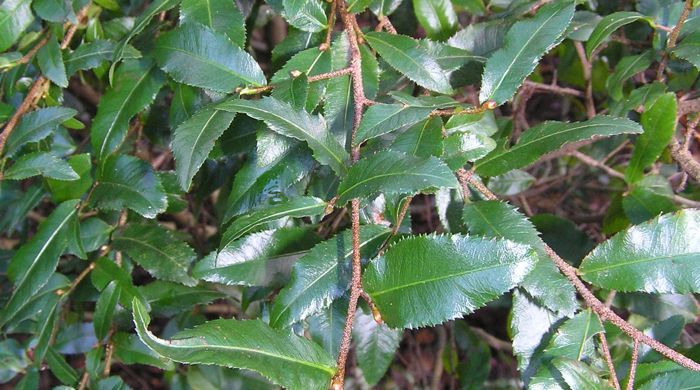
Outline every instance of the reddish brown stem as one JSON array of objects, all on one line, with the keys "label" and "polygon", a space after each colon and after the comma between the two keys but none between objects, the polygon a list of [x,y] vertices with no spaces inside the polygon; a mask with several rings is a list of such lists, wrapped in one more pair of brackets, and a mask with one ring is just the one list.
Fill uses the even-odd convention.
[{"label": "reddish brown stem", "polygon": [[620,390],[620,385],[618,380],[616,374],[612,358],[607,341],[605,333],[601,332],[599,335],[602,353],[606,361],[610,375],[609,383],[617,390]]},{"label": "reddish brown stem", "polygon": [[626,390],[634,390],[634,381],[636,373],[636,369],[638,364],[639,340],[634,339],[634,343],[632,353],[630,369],[627,383]]}]

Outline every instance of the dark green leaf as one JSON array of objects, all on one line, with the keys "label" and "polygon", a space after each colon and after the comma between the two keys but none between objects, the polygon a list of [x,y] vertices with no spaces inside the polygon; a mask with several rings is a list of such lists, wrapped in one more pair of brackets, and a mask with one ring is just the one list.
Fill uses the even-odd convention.
[{"label": "dark green leaf", "polygon": [[305,31],[316,32],[326,28],[327,20],[325,13],[319,0],[283,0],[284,14],[291,25]]},{"label": "dark green leaf", "polygon": [[81,178],[66,161],[53,154],[45,152],[36,152],[24,155],[16,160],[12,166],[4,172],[4,178],[8,180],[20,180],[39,175],[57,180],[71,181]]},{"label": "dark green leaf", "polygon": [[699,242],[696,238],[700,231],[700,210],[683,210],[676,213],[663,215],[649,222],[632,227],[601,244],[584,259],[578,273],[587,281],[603,288],[625,291],[641,291],[653,293],[683,293],[700,291],[700,278],[696,277],[697,269],[695,263],[700,255]]},{"label": "dark green leaf", "polygon": [[563,122],[546,122],[528,129],[522,134],[517,144],[505,151],[496,150],[477,162],[476,167],[477,173],[488,176],[497,176],[512,170],[529,165],[545,154],[556,150],[566,144],[596,137],[623,134],[641,133],[642,129],[638,124],[628,119],[605,116],[597,116],[592,119],[584,122],[567,123]]},{"label": "dark green leaf", "polygon": [[623,26],[638,20],[645,18],[642,14],[636,12],[622,11],[605,16],[597,25],[591,34],[586,44],[586,55],[590,58],[594,50],[608,38],[614,31]]},{"label": "dark green leaf", "polygon": [[589,309],[580,312],[574,317],[565,321],[557,330],[544,352],[549,356],[554,356],[579,361],[592,358],[595,351],[595,346],[593,340],[595,335],[604,331],[601,323],[597,315]]},{"label": "dark green leaf", "polygon": [[348,12],[353,13],[359,13],[365,10],[372,2],[372,0],[349,0],[347,8]]},{"label": "dark green leaf", "polygon": [[232,92],[237,87],[243,84],[249,84],[255,86],[266,85],[266,79],[257,62],[246,52],[231,42],[227,36],[216,33],[201,25],[194,23],[188,23],[161,35],[155,43],[154,54],[159,66],[178,82],[221,92]]},{"label": "dark green leaf", "polygon": [[68,163],[73,170],[79,176],[78,180],[65,181],[63,180],[48,179],[47,184],[53,199],[59,202],[71,199],[78,199],[92,186],[93,182],[91,174],[92,165],[89,154],[80,154],[69,157]]},{"label": "dark green leaf", "polygon": [[429,38],[437,40],[444,40],[450,37],[458,28],[458,22],[457,15],[450,0],[413,0],[413,5],[414,11],[419,22],[426,32]]},{"label": "dark green leaf", "polygon": [[96,178],[97,184],[92,194],[91,201],[96,207],[111,210],[120,210],[124,207],[129,208],[147,218],[153,218],[167,208],[167,198],[160,181],[153,171],[149,164],[135,157],[124,155],[116,155],[107,158],[97,170]]},{"label": "dark green leaf", "polygon": [[46,356],[46,361],[51,372],[65,385],[71,386],[77,384],[79,378],[77,373],[54,348],[49,347]]},{"label": "dark green leaf", "polygon": [[639,182],[635,183],[634,188],[623,196],[622,204],[625,214],[631,223],[636,224],[644,222],[661,214],[676,211],[676,207],[673,199],[674,193],[667,179],[656,175],[643,177]]},{"label": "dark green leaf", "polygon": [[522,280],[532,268],[537,260],[535,253],[529,246],[506,240],[489,240],[475,237],[430,235],[407,238],[391,246],[383,256],[371,262],[363,276],[363,286],[378,308],[384,321],[391,327],[413,328],[441,323],[470,313],[512,288]]},{"label": "dark green leaf", "polygon": [[12,46],[26,28],[31,24],[34,19],[30,6],[32,0],[5,0],[0,6],[0,52],[5,50]]},{"label": "dark green leaf", "polygon": [[340,298],[333,301],[331,305],[323,309],[306,319],[308,326],[308,331],[312,340],[320,345],[332,356],[337,356],[339,353],[340,346],[347,316],[348,299],[344,298]]},{"label": "dark green leaf", "polygon": [[442,128],[442,120],[436,116],[417,123],[398,135],[394,141],[390,148],[396,151],[405,153],[409,155],[426,158],[432,156],[441,156],[443,151]]},{"label": "dark green leaf", "polygon": [[670,51],[676,56],[686,60],[692,64],[697,68],[700,68],[700,31],[697,31],[687,36],[676,46]]},{"label": "dark green leaf", "polygon": [[120,361],[126,364],[141,364],[148,365],[168,370],[174,369],[174,365],[172,361],[165,359],[150,349],[139,339],[138,335],[119,332],[112,335],[112,340],[114,348],[114,356]]},{"label": "dark green leaf", "polygon": [[593,369],[586,364],[579,361],[564,359],[556,359],[552,363],[561,375],[565,383],[572,389],[611,390],[613,389],[608,383],[600,378]]},{"label": "dark green leaf", "polygon": [[11,156],[18,151],[21,146],[27,143],[42,140],[51,134],[59,124],[69,119],[78,113],[74,109],[63,107],[50,107],[41,109],[23,115],[18,125],[12,133],[8,136],[4,151],[4,155]]},{"label": "dark green leaf", "polygon": [[112,320],[117,306],[121,290],[118,286],[117,281],[112,281],[102,290],[96,303],[93,321],[96,336],[98,340],[103,340],[107,335],[112,324]]},{"label": "dark green leaf", "polygon": [[[66,72],[69,77],[79,70],[85,70],[95,68],[104,62],[112,59],[115,47],[115,43],[112,41],[98,39],[91,42],[81,44],[73,51],[65,55],[65,62]],[[124,58],[137,58],[141,55],[137,50],[130,46],[126,46],[124,54]]]},{"label": "dark green leaf", "polygon": [[561,42],[565,31],[573,17],[575,5],[572,1],[560,0],[542,6],[533,18],[515,23],[506,34],[504,46],[493,54],[487,61],[482,78],[482,86],[479,97],[480,102],[494,101],[499,105],[504,103],[512,97],[523,81],[534,69],[542,55]]},{"label": "dark green leaf", "polygon": [[250,369],[258,372],[272,381],[291,390],[326,389],[335,370],[335,362],[324,350],[314,343],[283,330],[275,330],[258,320],[239,321],[233,320],[218,320],[207,322],[192,329],[178,333],[170,340],[159,339],[147,329],[150,318],[143,304],[135,299],[133,303],[134,319],[139,336],[145,344],[158,353],[178,362],[193,364],[214,364],[230,367]]},{"label": "dark green leaf", "polygon": [[353,329],[353,337],[356,347],[356,352],[358,364],[367,383],[371,386],[375,385],[382,379],[394,358],[400,342],[403,335],[403,331],[389,328],[386,324],[378,324],[372,315],[362,310],[358,310],[355,317]]},{"label": "dark green leaf", "polygon": [[193,250],[185,243],[176,238],[172,232],[157,225],[149,225],[129,224],[124,230],[113,236],[112,240],[114,249],[122,251],[158,279],[172,281],[192,286],[197,282],[187,274],[189,266],[196,256]]},{"label": "dark green leaf", "polygon": [[185,24],[191,22],[199,23],[208,27],[216,32],[226,34],[238,47],[243,47],[246,41],[245,18],[234,2],[225,0],[212,0],[208,1],[188,0],[183,0],[181,5],[180,14],[180,23]]},{"label": "dark green leaf", "polygon": [[618,63],[613,73],[607,78],[606,85],[611,97],[616,100],[621,100],[623,97],[623,88],[626,80],[632,77],[636,74],[649,68],[654,59],[653,52],[649,51],[635,56],[623,57]]},{"label": "dark green leaf", "polygon": [[68,81],[61,51],[58,41],[55,39],[49,39],[47,43],[40,48],[37,54],[37,60],[43,75],[55,84],[64,88],[68,86]]},{"label": "dark green leaf", "polygon": [[361,198],[366,199],[380,192],[387,194],[412,194],[416,192],[441,187],[454,188],[458,186],[455,176],[446,165],[435,157],[423,158],[415,157],[396,152],[384,151],[362,159],[351,167],[346,178],[341,183],[338,189],[338,204],[345,204],[353,198]]},{"label": "dark green leaf", "polygon": [[364,113],[362,120],[356,134],[356,142],[359,144],[365,141],[391,132],[404,126],[412,125],[427,118],[430,113],[433,109],[430,107],[417,107],[400,104],[380,104],[371,105]]}]

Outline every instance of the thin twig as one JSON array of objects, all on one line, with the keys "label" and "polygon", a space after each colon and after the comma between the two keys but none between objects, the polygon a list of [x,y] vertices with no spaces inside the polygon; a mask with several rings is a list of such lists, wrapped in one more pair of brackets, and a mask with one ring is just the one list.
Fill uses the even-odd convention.
[{"label": "thin twig", "polygon": [[390,33],[391,34],[396,35],[397,31],[387,16],[383,15],[378,17],[379,21],[378,25],[376,26],[375,31],[380,31],[383,29]]},{"label": "thin twig", "polygon": [[533,88],[537,91],[544,91],[562,95],[568,95],[578,97],[584,97],[584,93],[576,89],[565,87],[561,87],[557,85],[553,84],[544,84],[526,80],[523,84]]},{"label": "thin twig", "polygon": [[570,151],[570,155],[576,158],[587,165],[602,170],[610,176],[618,178],[624,179],[624,174],[615,170],[608,166],[594,159],[587,155],[576,150]]},{"label": "thin twig", "polygon": [[639,340],[635,338],[632,353],[631,362],[628,380],[626,390],[634,390],[634,382],[638,360],[639,344]]},{"label": "thin twig", "polygon": [[[335,18],[337,3],[338,0],[332,0],[329,12],[328,21],[328,27],[326,32],[326,36],[324,42],[320,45],[319,49],[322,51],[328,50],[330,48],[332,33],[335,23]],[[340,0],[343,1],[345,0]]]},{"label": "thin twig", "polygon": [[678,163],[681,168],[698,182],[700,183],[700,163],[694,159],[693,155],[688,150],[683,147],[683,144],[674,138],[674,139],[671,143],[670,148],[671,154],[674,160]]},{"label": "thin twig", "polygon": [[438,348],[436,352],[435,361],[433,371],[431,386],[431,390],[438,390],[442,389],[441,385],[443,372],[444,371],[442,355],[443,355],[446,345],[447,338],[445,329],[443,326],[439,326],[435,329],[438,335]]},{"label": "thin twig", "polygon": [[666,50],[664,52],[657,71],[656,79],[660,81],[663,79],[663,75],[666,65],[668,57],[668,51],[674,47],[675,47],[678,37],[683,26],[693,6],[693,0],[685,0],[684,7],[679,17],[678,21],[670,33]]},{"label": "thin twig", "polygon": [[586,84],[585,97],[585,102],[587,117],[590,119],[596,115],[595,104],[593,97],[592,76],[592,66],[586,55],[585,50],[581,42],[577,41],[573,41],[582,66],[584,78]]},{"label": "thin twig", "polygon": [[602,352],[607,364],[610,375],[609,382],[616,390],[621,390],[620,385],[617,377],[612,358],[606,337],[605,332],[600,332],[599,336],[601,347]]}]

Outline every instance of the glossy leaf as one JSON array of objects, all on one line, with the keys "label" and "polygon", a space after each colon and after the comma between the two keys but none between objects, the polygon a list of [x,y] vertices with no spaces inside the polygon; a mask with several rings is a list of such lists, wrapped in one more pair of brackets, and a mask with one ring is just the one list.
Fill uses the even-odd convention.
[{"label": "glossy leaf", "polygon": [[216,33],[201,25],[194,23],[188,23],[161,35],[155,43],[153,54],[159,66],[178,82],[221,92],[231,92],[237,87],[243,84],[257,86],[266,85],[266,78],[256,61],[246,52],[231,42],[227,36]]},{"label": "glossy leaf", "polygon": [[235,99],[226,101],[218,107],[222,110],[244,113],[256,119],[264,121],[270,129],[282,135],[300,140],[305,141],[314,152],[314,156],[320,163],[330,166],[336,173],[341,174],[345,172],[345,162],[348,158],[347,152],[329,132],[323,117],[311,115],[305,111],[296,110],[287,103],[268,97],[256,101]]},{"label": "glossy leaf", "polygon": [[630,183],[634,183],[640,180],[644,173],[644,169],[649,166],[658,159],[661,154],[671,141],[676,129],[677,103],[675,94],[671,93],[666,93],[657,99],[656,102],[645,110],[641,117],[641,123],[644,131],[638,138],[630,161],[625,172],[625,179]]},{"label": "glossy leaf", "polygon": [[440,156],[443,151],[442,126],[442,120],[438,117],[434,117],[421,121],[410,127],[396,137],[390,149],[410,155],[420,157]]},{"label": "glossy leaf", "polygon": [[695,31],[684,38],[678,45],[671,49],[671,53],[678,57],[686,60],[692,64],[697,68],[700,68],[700,51],[698,48],[700,45],[700,32]]},{"label": "glossy leaf", "polygon": [[27,143],[42,140],[51,134],[59,124],[75,116],[77,112],[73,109],[65,107],[49,107],[30,112],[24,115],[15,129],[8,137],[4,150],[4,155],[11,156],[18,151],[20,147]]},{"label": "glossy leaf", "polygon": [[[335,299],[343,295],[349,287],[351,273],[350,266],[352,251],[352,241],[350,232],[346,231],[315,246],[311,251],[297,261],[294,266],[291,279],[285,288],[281,290],[275,301],[270,313],[270,325],[274,327],[285,327],[297,322],[326,307]],[[377,225],[368,225],[362,227],[360,231],[360,247],[362,256],[366,258],[374,255],[374,252],[387,236],[389,231],[385,228]]]},{"label": "glossy leaf", "polygon": [[117,281],[112,281],[102,290],[96,303],[93,321],[96,336],[98,340],[103,340],[107,335],[112,324],[112,320],[117,306],[121,290],[118,286]]},{"label": "glossy leaf", "polygon": [[135,224],[131,223],[124,230],[113,236],[112,240],[114,249],[122,251],[158,279],[172,281],[192,286],[197,282],[188,274],[189,265],[195,259],[196,254],[186,243],[179,240],[169,231],[157,225]]},{"label": "glossy leaf", "polygon": [[636,74],[649,68],[653,60],[653,53],[649,51],[645,53],[634,56],[623,57],[618,63],[613,73],[608,78],[606,82],[607,89],[610,91],[610,96],[616,100],[621,100],[623,97],[623,88],[625,81],[632,77]]},{"label": "glossy leaf", "polygon": [[541,57],[563,39],[563,35],[572,19],[574,12],[574,3],[566,0],[561,0],[543,5],[532,19],[517,22],[510,29],[506,35],[503,47],[491,55],[486,64],[482,78],[482,86],[479,97],[480,102],[494,101],[499,105],[504,103],[512,97],[523,81],[534,69]]},{"label": "glossy leaf", "polygon": [[108,158],[96,172],[96,180],[98,184],[93,191],[91,201],[96,207],[111,210],[120,210],[124,207],[131,209],[147,218],[153,218],[167,208],[167,198],[159,179],[147,163],[135,157],[124,155],[116,155]]},{"label": "glossy leaf", "polygon": [[409,37],[401,35],[392,35],[388,33],[378,32],[371,32],[364,35],[372,48],[376,50],[385,61],[394,68],[419,85],[425,88],[436,92],[448,94],[452,93],[452,88],[442,69],[436,61],[413,39]]},{"label": "glossy leaf", "polygon": [[457,15],[450,0],[413,0],[413,6],[416,17],[421,25],[425,30],[429,38],[437,40],[443,40],[448,38],[457,30],[458,24]]},{"label": "glossy leaf", "polygon": [[700,255],[698,240],[694,239],[700,231],[700,211],[688,209],[672,214],[665,214],[649,222],[629,228],[596,247],[582,262],[578,272],[583,279],[600,287],[622,291],[641,291],[653,293],[683,293],[700,291],[700,278],[696,277],[697,268],[694,264]]},{"label": "glossy leaf", "polygon": [[196,0],[183,0],[180,9],[180,23],[185,24],[193,22],[201,24],[208,27],[215,32],[222,33],[229,37],[237,46],[244,47],[246,39],[245,18],[234,2],[223,0],[198,1]]},{"label": "glossy leaf", "polygon": [[351,167],[346,178],[341,182],[338,191],[338,199],[337,204],[344,204],[354,198],[366,199],[380,192],[387,194],[409,194],[430,189],[436,189],[441,187],[454,188],[458,186],[455,176],[446,165],[435,157],[423,158],[415,157],[396,152],[384,151],[362,159]]},{"label": "glossy leaf", "polygon": [[71,220],[76,217],[78,200],[64,202],[58,206],[40,226],[36,234],[15,253],[9,265],[7,273],[14,285],[14,290],[0,313],[0,326],[7,324],[49,280],[56,268],[59,258],[67,244],[67,229]]},{"label": "glossy leaf", "polygon": [[207,322],[192,329],[180,332],[170,340],[159,339],[147,329],[150,318],[141,302],[134,300],[133,305],[135,325],[140,338],[150,348],[160,354],[175,361],[192,364],[214,364],[223,366],[249,369],[258,372],[272,381],[289,389],[326,389],[335,370],[335,362],[324,350],[314,343],[283,330],[274,330],[259,320],[238,321],[234,320],[218,320]]},{"label": "glossy leaf", "polygon": [[593,51],[601,45],[614,31],[623,26],[644,18],[644,15],[636,12],[622,11],[605,16],[597,25],[591,34],[586,44],[586,55],[590,58]]},{"label": "glossy leaf", "polygon": [[24,30],[31,24],[34,19],[30,6],[32,0],[5,0],[0,6],[0,51],[4,51],[14,44]]},{"label": "glossy leaf", "polygon": [[427,118],[430,113],[433,109],[430,107],[418,107],[399,104],[374,104],[365,111],[361,122],[356,134],[356,141],[358,144],[370,139],[389,133],[402,127],[412,125]]},{"label": "glossy leaf", "polygon": [[305,31],[316,32],[326,28],[327,20],[325,13],[319,0],[282,0],[285,16],[291,25]]},{"label": "glossy leaf", "polygon": [[394,358],[394,356],[399,347],[399,344],[403,335],[403,331],[389,328],[386,324],[378,324],[372,315],[362,310],[357,310],[353,328],[353,338],[355,342],[358,365],[362,371],[362,375],[370,386],[377,384],[382,379]]},{"label": "glossy leaf", "polygon": [[522,280],[532,268],[537,260],[535,253],[529,246],[506,240],[487,240],[482,238],[461,236],[432,235],[411,237],[398,242],[390,247],[383,256],[371,262],[363,276],[363,286],[378,308],[384,321],[391,327],[412,328],[438,324],[470,313],[509,290]]},{"label": "glossy leaf", "polygon": [[4,178],[10,180],[20,180],[39,175],[57,180],[76,180],[80,177],[66,161],[50,153],[36,152],[24,155],[16,160],[12,166],[5,171]]},{"label": "glossy leaf", "polygon": [[92,165],[89,154],[80,154],[69,157],[68,164],[79,177],[77,180],[62,180],[48,179],[47,184],[53,199],[59,202],[71,199],[78,199],[90,189],[93,183],[91,172]]},{"label": "glossy leaf", "polygon": [[42,72],[45,76],[55,84],[63,88],[68,87],[68,81],[61,51],[58,41],[55,39],[50,39],[45,45],[40,48],[37,54],[37,61]]},{"label": "glossy leaf", "polygon": [[487,176],[496,176],[518,168],[524,167],[534,162],[540,157],[550,152],[554,151],[567,144],[588,139],[595,137],[608,136],[620,134],[633,134],[642,132],[642,128],[636,123],[627,119],[607,116],[597,116],[592,119],[584,122],[565,123],[561,122],[545,122],[529,129],[522,134],[518,142],[509,149],[502,151],[498,149],[476,162],[476,173]]},{"label": "glossy leaf", "polygon": [[164,82],[164,75],[148,60],[129,60],[123,62],[116,70],[113,87],[108,89],[101,98],[96,115],[91,125],[91,140],[95,157],[101,161],[117,149],[125,139],[130,119],[151,103]]},{"label": "glossy leaf", "polygon": [[578,361],[591,358],[595,352],[595,347],[593,339],[595,335],[604,331],[603,327],[597,315],[590,310],[582,311],[572,318],[565,321],[556,331],[552,339],[545,349],[545,353],[549,356],[555,356]]}]

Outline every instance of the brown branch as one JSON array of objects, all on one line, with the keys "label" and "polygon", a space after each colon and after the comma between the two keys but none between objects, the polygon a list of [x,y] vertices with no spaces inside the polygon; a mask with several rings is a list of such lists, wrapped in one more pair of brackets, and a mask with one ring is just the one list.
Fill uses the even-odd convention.
[{"label": "brown branch", "polygon": [[658,68],[656,78],[660,81],[662,80],[668,57],[668,51],[674,47],[675,47],[677,40],[683,25],[685,22],[693,6],[693,0],[685,0],[684,7],[679,17],[678,21],[670,33],[666,50],[664,52]]},{"label": "brown branch", "polygon": [[328,27],[326,32],[326,36],[324,42],[320,45],[319,49],[322,51],[328,50],[330,48],[332,33],[335,23],[335,18],[337,3],[338,0],[332,0],[329,12],[328,21],[327,23]]},{"label": "brown branch", "polygon": [[577,41],[573,41],[582,66],[584,78],[586,84],[585,97],[585,102],[587,117],[590,119],[596,115],[595,104],[593,97],[592,76],[592,64],[588,59],[586,55],[585,50],[581,42]]},{"label": "brown branch", "polygon": [[[315,82],[329,79],[346,75],[351,74],[352,70],[350,67],[341,69],[308,77],[307,80],[309,82]],[[264,93],[273,89],[278,86],[274,84],[269,84],[264,86],[251,88],[249,87],[237,88],[235,92],[241,95],[254,95]],[[290,75],[294,78],[301,76],[302,72],[296,70],[290,71]]]},{"label": "brown branch", "polygon": [[536,91],[544,91],[562,95],[569,95],[577,97],[584,97],[584,93],[576,89],[565,87],[561,87],[555,84],[544,84],[526,80],[524,83],[524,85],[531,87]]},{"label": "brown branch", "polygon": [[[700,364],[674,350],[645,334],[620,317],[596,298],[588,288],[578,277],[576,268],[570,265],[563,259],[548,245],[544,244],[544,251],[555,264],[562,274],[566,276],[582,297],[585,303],[599,316],[601,320],[610,322],[632,338],[647,345],[669,359],[693,371],[700,371]],[[465,176],[458,172],[457,177],[461,181],[463,177],[467,177],[468,183],[473,186],[484,195],[487,200],[498,200],[497,196],[477,180],[471,175]]]},{"label": "brown branch", "polygon": [[570,151],[570,155],[576,158],[587,165],[602,170],[610,176],[623,179],[625,177],[623,173],[619,172],[604,164],[577,150]]},{"label": "brown branch", "polygon": [[628,380],[626,387],[626,390],[634,390],[634,382],[636,370],[638,363],[639,341],[638,339],[634,339],[633,351],[632,352],[631,362]]},{"label": "brown branch", "polygon": [[396,35],[397,31],[387,16],[382,15],[378,17],[379,21],[378,25],[376,26],[375,31],[380,31],[383,29],[390,33],[391,34]]},{"label": "brown branch", "polygon": [[690,151],[683,147],[683,144],[674,138],[670,146],[671,155],[675,161],[679,164],[681,168],[698,182],[700,182],[700,163],[696,161]]},{"label": "brown branch", "polygon": [[494,110],[498,105],[493,101],[485,101],[481,106],[465,108],[459,107],[452,109],[439,109],[433,110],[430,114],[430,116],[448,116],[464,114],[476,114],[484,112],[490,110]]},{"label": "brown branch", "polygon": [[352,73],[352,69],[349,67],[341,69],[308,77],[308,82],[315,82],[325,80],[350,74]]},{"label": "brown branch", "polygon": [[607,364],[610,374],[609,383],[617,390],[621,390],[620,385],[617,377],[612,358],[606,337],[605,332],[600,332],[599,336],[601,347],[602,352]]}]

